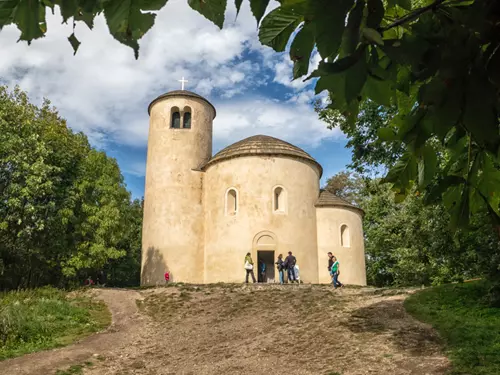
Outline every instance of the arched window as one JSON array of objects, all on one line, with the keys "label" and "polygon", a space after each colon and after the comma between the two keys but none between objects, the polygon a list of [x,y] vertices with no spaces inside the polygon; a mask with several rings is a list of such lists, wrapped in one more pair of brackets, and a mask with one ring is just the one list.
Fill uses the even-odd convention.
[{"label": "arched window", "polygon": [[184,109],[183,118],[183,128],[187,128],[187,129],[191,128],[191,110],[189,107],[185,107]]},{"label": "arched window", "polygon": [[237,213],[238,207],[238,198],[237,191],[232,188],[227,191],[226,196],[226,214],[229,215],[234,215]]},{"label": "arched window", "polygon": [[171,128],[180,128],[180,113],[178,108],[177,107],[173,107],[171,113]]},{"label": "arched window", "polygon": [[350,235],[348,226],[344,224],[344,225],[341,226],[340,230],[340,234],[341,246],[344,247],[350,247]]},{"label": "arched window", "polygon": [[286,212],[286,192],[283,188],[278,186],[274,189],[273,200],[273,208],[275,212]]}]

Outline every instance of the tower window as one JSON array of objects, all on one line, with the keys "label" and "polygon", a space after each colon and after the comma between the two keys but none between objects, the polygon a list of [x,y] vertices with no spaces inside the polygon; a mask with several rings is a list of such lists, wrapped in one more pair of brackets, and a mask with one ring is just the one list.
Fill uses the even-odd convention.
[{"label": "tower window", "polygon": [[350,247],[350,235],[348,226],[344,224],[344,225],[341,226],[340,230],[340,234],[341,246],[344,247]]},{"label": "tower window", "polygon": [[180,128],[180,113],[178,108],[177,107],[173,107],[171,113],[171,128]]},{"label": "tower window", "polygon": [[184,109],[183,118],[183,128],[191,129],[191,111],[189,107],[185,107]]},{"label": "tower window", "polygon": [[282,212],[282,213],[286,212],[286,192],[283,187],[277,187],[274,189],[273,200],[273,210],[276,212]]},{"label": "tower window", "polygon": [[226,196],[226,214],[229,215],[234,215],[237,213],[238,207],[238,197],[236,189],[232,188],[227,191]]}]

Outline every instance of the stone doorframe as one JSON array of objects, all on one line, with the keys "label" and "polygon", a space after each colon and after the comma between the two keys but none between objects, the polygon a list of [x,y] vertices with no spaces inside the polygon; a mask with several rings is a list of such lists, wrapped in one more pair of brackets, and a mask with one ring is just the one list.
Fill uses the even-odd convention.
[{"label": "stone doorframe", "polygon": [[[273,232],[269,231],[262,231],[257,233],[254,237],[252,247],[252,259],[254,260],[254,264],[258,267],[257,263],[258,259],[257,255],[257,251],[274,251],[275,257],[277,259],[279,249],[277,236]],[[255,273],[255,267],[254,270]]]}]

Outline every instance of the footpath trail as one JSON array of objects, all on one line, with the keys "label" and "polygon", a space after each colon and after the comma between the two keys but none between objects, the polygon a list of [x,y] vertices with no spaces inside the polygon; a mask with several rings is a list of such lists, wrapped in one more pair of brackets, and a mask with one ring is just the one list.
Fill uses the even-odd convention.
[{"label": "footpath trail", "polygon": [[144,316],[139,314],[136,301],[142,299],[141,295],[135,291],[114,289],[95,289],[96,298],[104,300],[112,314],[112,322],[109,328],[103,332],[95,334],[67,347],[34,353],[0,362],[0,374],[25,375],[45,375],[54,374],[58,369],[89,361],[98,356],[106,355],[118,343],[131,343],[145,324]]},{"label": "footpath trail", "polygon": [[451,368],[444,354],[441,340],[432,328],[415,320],[404,311],[403,302],[410,291],[379,290],[368,288],[346,288],[334,291],[329,286],[293,285],[211,285],[198,287],[186,285],[137,291],[103,289],[98,294],[108,305],[113,315],[113,324],[106,332],[95,335],[69,347],[29,355],[0,363],[0,374],[55,374],[57,370],[66,370],[71,365],[87,364],[81,372],[86,375],[146,375],[251,374],[290,373],[296,375],[359,375],[364,374],[429,375],[445,374]]}]

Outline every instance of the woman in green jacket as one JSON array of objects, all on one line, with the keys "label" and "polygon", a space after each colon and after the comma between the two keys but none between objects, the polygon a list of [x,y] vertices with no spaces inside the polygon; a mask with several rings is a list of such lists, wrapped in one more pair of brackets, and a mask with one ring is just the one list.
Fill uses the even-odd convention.
[{"label": "woman in green jacket", "polygon": [[253,268],[254,268],[254,264],[252,259],[251,257],[251,253],[247,253],[244,263],[244,267],[246,271],[246,281],[244,281],[248,284],[249,273],[250,274],[251,274],[253,282],[254,283],[256,283],[256,281]]}]

